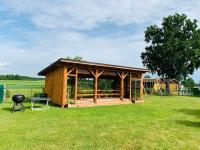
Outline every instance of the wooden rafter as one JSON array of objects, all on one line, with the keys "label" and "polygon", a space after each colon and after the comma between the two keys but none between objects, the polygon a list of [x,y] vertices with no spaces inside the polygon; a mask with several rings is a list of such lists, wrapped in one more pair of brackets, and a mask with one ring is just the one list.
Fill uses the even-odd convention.
[{"label": "wooden rafter", "polygon": [[137,74],[139,73],[135,73],[139,79],[141,79],[140,75]]},{"label": "wooden rafter", "polygon": [[118,72],[116,73],[118,74],[120,78],[122,78],[121,74]]},{"label": "wooden rafter", "polygon": [[95,78],[95,76],[96,76],[93,70],[91,69],[89,69],[89,70]]}]

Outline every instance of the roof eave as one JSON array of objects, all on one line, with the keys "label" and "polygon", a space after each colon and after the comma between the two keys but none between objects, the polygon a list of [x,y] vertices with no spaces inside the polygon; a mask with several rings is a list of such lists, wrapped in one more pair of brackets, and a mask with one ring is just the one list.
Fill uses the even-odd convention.
[{"label": "roof eave", "polygon": [[85,65],[99,67],[112,68],[124,70],[133,71],[138,71],[143,73],[150,72],[150,70],[141,68],[134,68],[125,66],[109,65],[111,64],[96,63],[83,61],[79,61],[67,60],[63,58],[61,58],[59,59],[53,63],[51,64],[47,67],[38,73],[39,76],[45,76],[48,71],[52,69],[59,63],[71,63]]}]

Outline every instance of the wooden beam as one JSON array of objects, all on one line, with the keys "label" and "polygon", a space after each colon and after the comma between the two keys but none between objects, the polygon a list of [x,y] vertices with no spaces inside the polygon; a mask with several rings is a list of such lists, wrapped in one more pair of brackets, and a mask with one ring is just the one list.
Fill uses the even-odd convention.
[{"label": "wooden beam", "polygon": [[93,74],[94,78],[96,75],[93,71],[92,69],[87,69]]},{"label": "wooden beam", "polygon": [[143,81],[144,77],[142,73],[140,81],[140,99],[143,99],[143,87],[144,89],[143,85]]},{"label": "wooden beam", "polygon": [[69,77],[75,77],[77,75],[73,74],[68,74]]},{"label": "wooden beam", "polygon": [[93,74],[94,77],[98,76],[96,77],[98,77],[105,71],[103,70],[99,73],[100,72],[96,72],[96,69],[98,71],[96,68],[95,72],[91,69],[88,70]]},{"label": "wooden beam", "polygon": [[118,72],[116,73],[120,76],[119,77],[124,79],[128,74],[128,71],[127,73],[121,72],[122,73]]},{"label": "wooden beam", "polygon": [[125,75],[123,72],[123,78],[124,78],[128,75],[128,71]]},{"label": "wooden beam", "polygon": [[78,68],[77,66],[75,71],[76,71],[75,75],[76,73],[75,78],[75,91],[74,100],[77,100],[78,88]]},{"label": "wooden beam", "polygon": [[116,73],[118,74],[120,78],[122,78],[121,74],[118,72]]},{"label": "wooden beam", "polygon": [[67,75],[70,74],[74,69],[75,71],[75,67],[71,68],[67,73]]},{"label": "wooden beam", "polygon": [[[67,67],[63,67],[62,74],[62,85],[63,83],[62,90],[62,105],[61,103],[62,109],[65,105],[66,98],[67,84]],[[67,98],[67,102],[68,104],[68,100]]]},{"label": "wooden beam", "polygon": [[139,79],[141,79],[140,75],[137,74],[139,73],[135,73]]},{"label": "wooden beam", "polygon": [[134,83],[134,87],[135,91],[134,89],[135,98],[136,100],[137,96],[136,93],[137,95],[136,90],[137,81],[138,79],[134,81],[135,85]]},{"label": "wooden beam", "polygon": [[98,71],[97,68],[95,73],[94,80],[94,101],[96,104],[97,99],[97,95],[98,85]]},{"label": "wooden beam", "polygon": [[97,98],[98,93],[97,95],[98,85],[98,79],[100,75],[105,71],[103,69],[100,73],[98,69],[95,70],[95,72],[91,69],[87,69],[93,74],[94,78],[94,101],[96,104]]},{"label": "wooden beam", "polygon": [[128,75],[128,71],[127,73],[121,72],[122,73],[118,72],[117,73],[119,76],[121,80],[120,85],[120,100],[124,101],[123,100],[124,96],[124,80],[127,75]]},{"label": "wooden beam", "polygon": [[120,100],[122,100],[123,102],[124,94],[124,78],[121,78],[120,87]]},{"label": "wooden beam", "polygon": [[98,78],[104,71],[103,69],[99,74],[98,72]]},{"label": "wooden beam", "polygon": [[132,73],[130,71],[129,82],[129,99],[132,100]]}]

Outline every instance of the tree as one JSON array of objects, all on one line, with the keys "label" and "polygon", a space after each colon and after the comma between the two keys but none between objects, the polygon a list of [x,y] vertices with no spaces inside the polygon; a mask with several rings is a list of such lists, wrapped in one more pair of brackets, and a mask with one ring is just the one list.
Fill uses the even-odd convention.
[{"label": "tree", "polygon": [[195,85],[195,83],[193,79],[191,78],[189,78],[184,80],[180,83],[182,83],[184,87],[191,88],[193,88]]},{"label": "tree", "polygon": [[171,15],[167,17],[164,17],[160,28],[156,25],[152,25],[148,27],[145,32],[145,40],[147,44],[145,48],[146,51],[141,54],[142,61],[145,66],[150,69],[153,73],[157,73],[161,77],[170,79],[175,79],[179,81],[186,78],[189,74],[193,74],[194,70],[199,68],[200,64],[200,30],[197,25],[197,19],[192,20],[188,19],[185,14],[174,14],[176,15]]},{"label": "tree", "polygon": [[67,60],[71,60],[80,61],[82,60],[82,57],[81,57],[77,55],[73,57],[68,57],[70,56],[66,57]]},{"label": "tree", "polygon": [[148,75],[144,75],[144,78],[151,78],[150,75],[146,74]]}]

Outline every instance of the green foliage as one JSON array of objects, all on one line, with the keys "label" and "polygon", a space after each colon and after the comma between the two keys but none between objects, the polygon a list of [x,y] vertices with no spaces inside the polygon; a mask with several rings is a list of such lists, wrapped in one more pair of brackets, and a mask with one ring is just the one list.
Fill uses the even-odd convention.
[{"label": "green foliage", "polygon": [[144,75],[144,78],[151,78],[150,75]]},{"label": "green foliage", "polygon": [[195,83],[193,79],[191,78],[187,78],[189,79],[184,79],[186,80],[182,81],[183,86],[189,88],[191,88],[195,86]]},{"label": "green foliage", "polygon": [[33,95],[33,97],[39,97],[41,93],[37,92],[36,91]]},{"label": "green foliage", "polygon": [[8,90],[6,90],[6,98],[10,98],[11,94],[12,93]]},{"label": "green foliage", "polygon": [[153,73],[157,72],[160,77],[168,78],[180,80],[187,77],[188,75],[193,73],[195,69],[198,69],[200,65],[200,30],[197,25],[197,20],[189,20],[185,14],[176,14],[172,15],[163,18],[163,23],[162,21],[161,27],[154,25],[149,26],[145,32],[145,41],[149,44],[145,47],[146,51],[141,54],[141,57],[143,61],[144,66],[150,69]]},{"label": "green foliage", "polygon": [[110,79],[100,79],[99,82],[99,89],[104,90],[112,90],[112,87],[114,80]]},{"label": "green foliage", "polygon": [[71,57],[67,56],[66,59],[69,60],[81,61],[82,59],[82,57],[81,57],[77,55],[78,56]]},{"label": "green foliage", "polygon": [[152,94],[153,92],[153,88],[145,88],[146,93],[148,94]]}]

